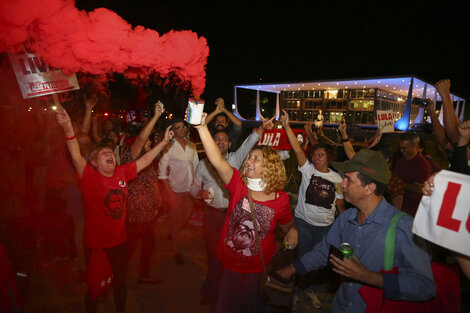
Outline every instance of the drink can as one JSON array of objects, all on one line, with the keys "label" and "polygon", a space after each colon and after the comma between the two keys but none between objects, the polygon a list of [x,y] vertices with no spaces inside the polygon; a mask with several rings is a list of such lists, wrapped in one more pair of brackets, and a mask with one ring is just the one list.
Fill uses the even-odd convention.
[{"label": "drink can", "polygon": [[352,260],[353,258],[354,252],[352,246],[348,243],[343,243],[339,246],[339,250],[343,253],[344,257],[349,259]]},{"label": "drink can", "polygon": [[188,100],[188,105],[187,122],[190,124],[197,125],[201,124],[204,106],[204,100],[196,100],[192,98]]}]

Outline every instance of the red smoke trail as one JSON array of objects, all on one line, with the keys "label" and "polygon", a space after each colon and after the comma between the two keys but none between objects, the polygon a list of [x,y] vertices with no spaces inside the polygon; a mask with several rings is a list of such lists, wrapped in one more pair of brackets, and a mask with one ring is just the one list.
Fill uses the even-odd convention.
[{"label": "red smoke trail", "polygon": [[29,38],[36,42],[31,46],[47,64],[70,73],[79,71],[95,74],[104,74],[114,72],[125,73],[129,68],[138,69],[140,74],[146,77],[155,72],[164,77],[174,72],[182,82],[191,84],[194,95],[201,95],[205,86],[205,68],[209,51],[206,39],[191,31],[172,31],[161,36],[156,31],[139,26],[134,28],[114,12],[104,8],[100,8],[88,13],[77,9],[72,0],[0,0],[0,52],[17,46]]}]

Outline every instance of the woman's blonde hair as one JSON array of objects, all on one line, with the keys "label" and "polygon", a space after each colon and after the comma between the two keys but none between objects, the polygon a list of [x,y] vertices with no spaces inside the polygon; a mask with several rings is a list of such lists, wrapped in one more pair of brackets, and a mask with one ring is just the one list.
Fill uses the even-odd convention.
[{"label": "woman's blonde hair", "polygon": [[268,194],[282,190],[283,190],[287,181],[286,173],[284,165],[277,151],[271,147],[263,145],[259,145],[251,149],[250,152],[243,162],[240,168],[241,177],[244,184],[247,185],[248,181],[246,175],[246,169],[247,171],[246,163],[251,153],[255,150],[261,150],[263,157],[261,180],[265,185],[265,193]]}]

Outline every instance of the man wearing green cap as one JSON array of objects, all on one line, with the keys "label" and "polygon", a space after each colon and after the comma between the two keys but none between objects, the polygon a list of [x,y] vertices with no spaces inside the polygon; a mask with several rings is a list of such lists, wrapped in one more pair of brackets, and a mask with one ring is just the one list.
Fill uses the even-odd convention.
[{"label": "man wearing green cap", "polygon": [[[334,298],[332,308],[333,312],[366,312],[367,305],[359,293],[359,289],[366,285],[382,289],[386,299],[395,300],[418,301],[426,301],[434,296],[436,290],[430,265],[431,258],[429,254],[416,244],[412,231],[413,218],[407,215],[400,218],[397,225],[393,267],[399,267],[399,274],[381,273],[384,261],[385,237],[392,218],[401,212],[387,202],[383,196],[390,178],[390,173],[386,162],[381,153],[375,151],[363,149],[356,153],[353,159],[343,162],[333,162],[333,166],[344,174],[342,185],[345,200],[355,206],[341,214],[332,225],[328,233],[318,245],[291,265],[278,271],[278,274],[285,278],[291,277],[296,272],[302,275],[325,266],[330,262],[335,272],[343,276],[342,283]],[[329,253],[331,246],[338,247],[343,243],[349,243],[354,251],[353,259],[340,259]]]}]

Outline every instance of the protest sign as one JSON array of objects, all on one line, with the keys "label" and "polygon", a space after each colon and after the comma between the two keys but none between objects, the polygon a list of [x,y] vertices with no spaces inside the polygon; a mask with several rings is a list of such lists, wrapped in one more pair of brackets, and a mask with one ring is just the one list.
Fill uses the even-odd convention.
[{"label": "protest sign", "polygon": [[382,110],[377,110],[377,123],[378,129],[379,129],[384,133],[390,132],[394,132],[394,128],[393,111],[389,110],[384,111]]},{"label": "protest sign", "polygon": [[436,244],[468,256],[470,255],[470,176],[453,172],[443,170],[434,177],[434,188],[431,196],[423,196],[413,223],[413,233]]},{"label": "protest sign", "polygon": [[[284,129],[274,129],[270,130],[265,130],[259,140],[257,145],[266,145],[271,147],[277,150],[291,150],[292,148],[288,141],[286,133]],[[305,131],[300,129],[292,129],[293,132],[302,147],[306,139],[305,135]]]},{"label": "protest sign", "polygon": [[64,74],[61,70],[56,69],[52,69],[37,55],[23,46],[21,51],[16,53],[8,53],[15,74],[24,99],[74,90],[78,90],[79,88],[78,82],[75,74],[68,76]]}]

